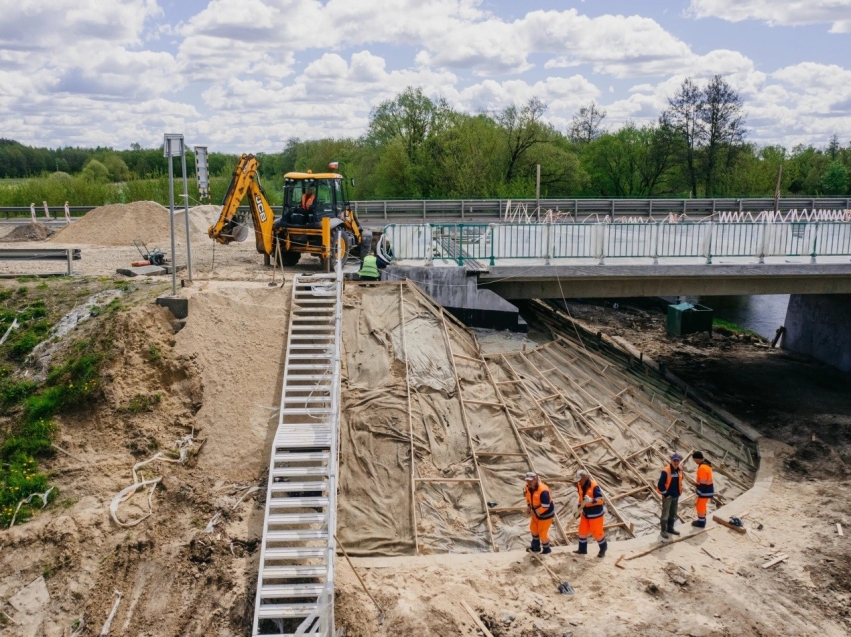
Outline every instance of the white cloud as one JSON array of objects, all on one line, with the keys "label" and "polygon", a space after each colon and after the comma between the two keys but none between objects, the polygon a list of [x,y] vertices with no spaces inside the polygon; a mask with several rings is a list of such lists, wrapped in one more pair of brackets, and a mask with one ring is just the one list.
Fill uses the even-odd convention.
[{"label": "white cloud", "polygon": [[[409,86],[422,86],[430,97],[445,96],[453,106],[472,111],[494,111],[536,96],[548,104],[547,120],[563,130],[578,107],[595,98],[609,111],[608,124],[613,129],[629,119],[641,123],[654,120],[686,76],[705,81],[715,74],[722,74],[745,98],[753,140],[818,141],[830,127],[848,126],[851,81],[846,68],[807,62],[807,50],[802,47],[798,63],[773,72],[733,48],[698,51],[647,15],[584,15],[576,9],[540,10],[533,6],[513,20],[492,12],[493,3],[471,0],[213,0],[183,23],[170,22],[157,0],[0,0],[0,124],[4,135],[29,143],[127,146],[131,141],[157,145],[165,128],[183,130],[225,150],[277,150],[291,136],[310,138],[361,134],[366,128],[370,109]],[[699,17],[711,15],[729,20],[758,19],[775,24],[831,23],[833,31],[848,30],[850,0],[783,2],[692,0],[690,14]],[[634,79],[630,89],[616,89],[612,79]],[[646,13],[638,3],[633,11]]]},{"label": "white cloud", "polygon": [[688,11],[697,18],[714,17],[734,22],[750,19],[762,20],[770,25],[795,26],[826,23],[831,25],[831,33],[844,33],[851,32],[851,0],[692,0]]}]

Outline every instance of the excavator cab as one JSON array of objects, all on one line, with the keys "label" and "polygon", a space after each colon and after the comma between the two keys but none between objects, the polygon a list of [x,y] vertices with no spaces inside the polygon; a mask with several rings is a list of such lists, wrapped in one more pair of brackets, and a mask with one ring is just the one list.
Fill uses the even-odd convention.
[{"label": "excavator cab", "polygon": [[[342,219],[342,213],[346,206],[342,190],[342,175],[331,173],[312,174],[312,172],[300,173],[291,172],[285,175],[283,210],[283,216],[284,222],[290,225],[303,225],[312,226],[323,218]],[[302,198],[311,189],[316,199],[308,211],[302,207]]]}]

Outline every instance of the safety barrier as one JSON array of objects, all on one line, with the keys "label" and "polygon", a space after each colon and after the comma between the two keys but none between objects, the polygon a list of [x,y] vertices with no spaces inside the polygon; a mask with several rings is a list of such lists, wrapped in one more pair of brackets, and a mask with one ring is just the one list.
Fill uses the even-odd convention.
[{"label": "safety barrier", "polygon": [[810,257],[813,263],[818,256],[851,256],[851,222],[780,223],[720,222],[686,223],[652,223],[540,224],[390,224],[384,227],[384,239],[389,242],[395,258],[401,260],[451,260],[462,266],[467,261],[474,260],[484,265],[496,265],[498,261],[524,259],[554,260],[565,259],[595,259],[602,263],[607,259],[646,258],[658,262],[658,258],[701,258],[711,264],[714,257],[753,257],[763,262],[765,257]]}]

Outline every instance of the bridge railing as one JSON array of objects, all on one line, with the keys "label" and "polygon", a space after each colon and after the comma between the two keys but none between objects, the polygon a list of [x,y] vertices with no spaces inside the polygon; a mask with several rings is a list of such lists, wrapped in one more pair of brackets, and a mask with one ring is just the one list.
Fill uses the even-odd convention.
[{"label": "bridge railing", "polygon": [[659,258],[700,258],[711,264],[714,257],[751,257],[763,262],[766,257],[810,257],[813,261],[820,256],[851,256],[851,222],[780,223],[720,222],[644,223],[579,223],[539,224],[535,223],[457,224],[389,224],[384,229],[384,239],[390,242],[395,258],[402,260],[449,260],[461,265],[472,259],[484,265],[497,265],[500,261],[532,259],[543,260],[592,259],[604,264],[607,259],[647,258],[657,262]]}]

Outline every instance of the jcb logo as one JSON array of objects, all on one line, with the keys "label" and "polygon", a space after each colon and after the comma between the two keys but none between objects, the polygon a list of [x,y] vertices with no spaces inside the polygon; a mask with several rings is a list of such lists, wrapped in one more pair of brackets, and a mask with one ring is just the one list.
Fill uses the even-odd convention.
[{"label": "jcb logo", "polygon": [[266,214],[261,197],[258,194],[255,199],[258,210],[260,221],[264,224],[267,220]]}]

